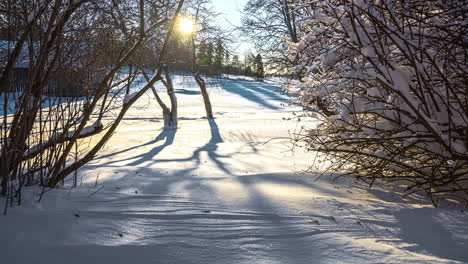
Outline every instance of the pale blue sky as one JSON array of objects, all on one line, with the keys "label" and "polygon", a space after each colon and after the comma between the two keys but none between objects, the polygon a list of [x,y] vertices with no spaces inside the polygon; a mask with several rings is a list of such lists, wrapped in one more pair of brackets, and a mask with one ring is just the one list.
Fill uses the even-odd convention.
[{"label": "pale blue sky", "polygon": [[212,0],[213,5],[216,10],[217,11],[222,14],[222,18],[237,26],[241,25],[241,18],[242,14],[240,13],[247,2],[249,0]]},{"label": "pale blue sky", "polygon": [[[241,26],[241,19],[242,15],[240,11],[242,11],[244,6],[249,0],[212,0],[213,6],[217,12],[222,13],[219,19],[221,23],[225,25],[225,27],[230,27],[231,24],[235,26]],[[248,49],[253,49],[252,45],[248,43],[238,43],[234,46],[238,48],[236,50],[241,56]]]}]

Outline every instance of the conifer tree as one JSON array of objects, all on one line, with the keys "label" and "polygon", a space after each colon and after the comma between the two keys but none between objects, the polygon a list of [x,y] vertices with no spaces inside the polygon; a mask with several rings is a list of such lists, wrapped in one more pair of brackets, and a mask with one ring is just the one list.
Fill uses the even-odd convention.
[{"label": "conifer tree", "polygon": [[205,42],[206,41],[202,41],[199,46],[197,52],[197,58],[198,64],[203,65],[209,64],[208,63],[208,57],[207,50],[207,46]]},{"label": "conifer tree", "polygon": [[214,47],[213,43],[208,43],[207,46],[207,52],[206,50],[207,58],[207,64],[209,69],[210,72],[213,66],[214,58]]},{"label": "conifer tree", "polygon": [[262,57],[259,53],[255,58],[254,63],[255,70],[254,72],[254,76],[255,76],[257,80],[263,80],[264,76],[264,69]]},{"label": "conifer tree", "polygon": [[237,54],[233,56],[231,65],[232,65],[233,70],[235,74],[240,74],[240,70],[241,66],[239,58],[239,57]]},{"label": "conifer tree", "polygon": [[214,58],[214,72],[218,74],[222,72],[223,63],[224,55],[224,49],[223,44],[221,39],[218,39],[216,43],[216,46]]}]

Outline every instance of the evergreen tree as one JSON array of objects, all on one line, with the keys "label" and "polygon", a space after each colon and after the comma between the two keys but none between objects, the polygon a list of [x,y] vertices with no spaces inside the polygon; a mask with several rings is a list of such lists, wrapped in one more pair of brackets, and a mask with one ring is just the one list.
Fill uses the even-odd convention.
[{"label": "evergreen tree", "polygon": [[224,55],[224,50],[223,43],[221,39],[218,39],[216,45],[214,60],[214,66],[215,72],[219,74],[220,73],[222,72],[223,63]]},{"label": "evergreen tree", "polygon": [[249,50],[245,52],[244,57],[244,74],[247,76],[251,76],[253,72],[252,70],[256,67],[254,65],[255,57],[251,51],[252,50]]},{"label": "evergreen tree", "polygon": [[198,47],[197,56],[197,64],[202,65],[207,65],[208,63],[208,57],[207,50],[208,48],[205,41],[202,41]]},{"label": "evergreen tree", "polygon": [[214,53],[213,45],[212,43],[208,43],[204,41],[202,41],[198,47],[197,52],[197,69],[200,73],[207,74],[212,74],[213,72],[213,66],[214,56],[213,51]]},{"label": "evergreen tree", "polygon": [[207,65],[211,68],[213,66],[214,56],[214,50],[213,43],[208,43],[207,48],[206,54],[207,58]]},{"label": "evergreen tree", "polygon": [[238,54],[234,55],[232,60],[232,64],[231,64],[235,74],[240,74],[240,70],[241,66]]},{"label": "evergreen tree", "polygon": [[258,80],[263,80],[264,76],[264,69],[262,57],[259,53],[255,58],[254,63],[255,68],[254,75],[257,79]]},{"label": "evergreen tree", "polygon": [[252,70],[251,66],[247,66],[245,69],[244,74],[246,76],[252,76]]},{"label": "evergreen tree", "polygon": [[230,55],[228,51],[226,49],[224,61],[224,65],[229,66],[230,64]]}]

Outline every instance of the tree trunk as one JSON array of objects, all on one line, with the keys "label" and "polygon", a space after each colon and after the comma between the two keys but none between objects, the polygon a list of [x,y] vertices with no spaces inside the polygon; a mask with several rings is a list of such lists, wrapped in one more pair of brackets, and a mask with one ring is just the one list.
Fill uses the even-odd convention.
[{"label": "tree trunk", "polygon": [[[7,189],[8,177],[9,173],[8,162],[6,153],[3,153],[5,154],[1,156],[1,172],[2,176],[1,185],[1,195],[4,196],[7,194]],[[6,145],[5,143],[4,148],[6,148],[7,144]]]},{"label": "tree trunk", "polygon": [[197,83],[200,88],[203,98],[206,112],[207,118],[212,119],[213,119],[212,107],[209,96],[207,92],[205,83],[202,77],[197,73],[195,73],[194,76]]},{"label": "tree trunk", "polygon": [[166,81],[163,78],[163,82],[166,87],[167,93],[170,99],[171,107],[168,117],[168,122],[167,126],[165,123],[165,126],[173,127],[177,127],[178,122],[177,111],[177,99],[175,95],[175,92],[171,77],[167,66],[165,66],[164,68],[165,76]]},{"label": "tree trunk", "polygon": [[[152,85],[151,89],[158,103],[162,109],[162,113],[164,122],[164,127],[177,127],[178,122],[177,115],[177,103],[172,83],[172,81],[171,80],[170,84],[163,79],[162,80],[163,84],[167,87],[167,92],[171,100],[171,108],[167,107],[162,100],[157,92],[157,90]],[[143,75],[147,82],[151,79],[149,77],[144,70],[141,70]],[[167,75],[166,73],[166,79],[167,77],[168,73]]]}]

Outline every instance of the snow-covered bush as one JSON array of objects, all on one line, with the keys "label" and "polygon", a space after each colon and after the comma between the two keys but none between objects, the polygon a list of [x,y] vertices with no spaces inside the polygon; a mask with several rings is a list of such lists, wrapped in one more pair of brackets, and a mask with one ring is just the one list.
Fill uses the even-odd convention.
[{"label": "snow-covered bush", "polygon": [[310,149],[326,154],[322,156],[330,165],[327,169],[353,172],[358,178],[372,183],[377,179],[406,182],[408,192],[426,190],[435,205],[441,194],[466,194],[468,189],[468,24],[466,1],[445,0],[415,1],[381,0],[327,1],[297,1],[298,13],[302,14],[301,26],[305,33],[300,43],[294,46],[295,55],[301,58],[295,70],[307,72],[306,82],[302,86],[302,100],[320,109],[322,124],[306,134]]}]

